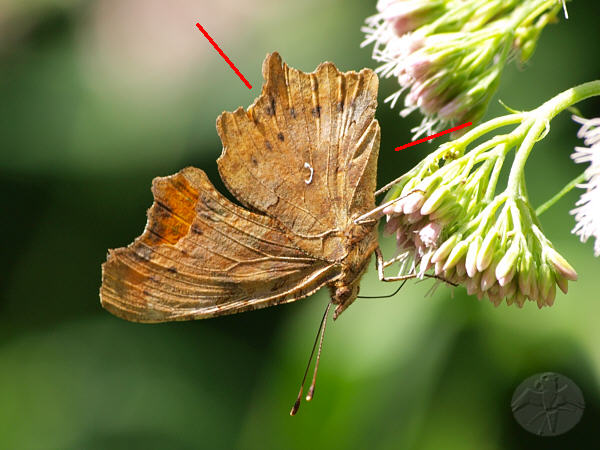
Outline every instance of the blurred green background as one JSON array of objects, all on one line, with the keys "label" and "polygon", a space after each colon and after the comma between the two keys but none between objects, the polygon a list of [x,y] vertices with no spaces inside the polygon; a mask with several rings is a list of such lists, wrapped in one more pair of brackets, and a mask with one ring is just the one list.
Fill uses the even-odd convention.
[{"label": "blurred green background", "polygon": [[[331,60],[344,70],[374,67],[369,49],[360,49],[362,20],[375,12],[375,2],[328,0],[180,1],[138,0],[0,0],[0,185],[3,198],[2,251],[0,278],[0,449],[343,449],[467,449],[598,448],[600,412],[600,279],[591,244],[583,245],[570,232],[574,221],[568,214],[580,192],[572,192],[541,218],[547,234],[578,271],[581,279],[549,309],[539,310],[531,303],[521,310],[468,298],[463,289],[438,289],[434,297],[424,297],[429,285],[410,283],[393,299],[357,301],[327,332],[315,400],[303,405],[295,419],[288,416],[327,297],[326,291],[294,304],[205,321],[155,325],[128,324],[101,309],[99,302],[100,268],[108,249],[126,245],[142,232],[151,200],[151,178],[171,174],[190,164],[204,169],[221,189],[215,162],[221,151],[214,120],[223,111],[249,105],[260,92],[262,59],[276,49],[291,66],[310,72],[323,60]],[[570,17],[545,29],[537,51],[525,69],[513,66],[504,74],[498,97],[515,109],[533,108],[560,91],[600,75],[598,54],[600,5],[596,2],[569,2]],[[557,371],[573,379],[584,392],[587,407],[580,425],[564,436],[544,439],[528,434],[513,421],[509,404],[513,390],[524,378],[542,371]],[[537,147],[528,164],[529,187],[533,203],[540,204],[581,171],[570,159],[577,128],[566,112],[554,120],[549,137]],[[379,184],[383,185],[416,163],[433,146],[421,145],[399,154],[393,148],[410,140],[409,129],[420,120],[416,114],[404,120],[382,103],[377,114],[382,130]],[[248,91],[194,25],[200,21],[254,87]],[[379,283],[372,268],[361,285],[363,295],[388,294],[395,286]],[[580,107],[587,116],[600,115],[600,101],[589,100]],[[380,101],[398,88],[392,79],[381,81]],[[384,254],[393,253],[393,241],[384,243]],[[494,103],[487,117],[503,111]]]}]

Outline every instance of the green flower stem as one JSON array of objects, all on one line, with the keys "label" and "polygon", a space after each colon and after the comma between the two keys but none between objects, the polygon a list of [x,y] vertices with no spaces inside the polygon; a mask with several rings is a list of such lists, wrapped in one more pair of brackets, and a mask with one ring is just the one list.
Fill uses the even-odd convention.
[{"label": "green flower stem", "polygon": [[561,190],[551,198],[537,208],[535,212],[538,217],[542,214],[552,206],[566,194],[575,187],[586,179],[585,173],[582,173],[570,182]]},{"label": "green flower stem", "polygon": [[468,144],[480,137],[500,127],[519,123],[523,121],[524,117],[526,117],[526,113],[515,113],[492,119],[478,126],[466,133],[461,137],[442,146],[439,150],[443,150],[449,146],[460,148],[462,150],[458,156],[462,156]]},{"label": "green flower stem", "polygon": [[506,150],[508,146],[506,144],[502,144],[502,146],[498,150],[500,154],[496,160],[494,166],[487,188],[484,198],[485,201],[488,202],[492,200],[495,193],[496,186],[500,175],[504,160]]},{"label": "green flower stem", "polygon": [[575,104],[590,97],[600,95],[600,80],[584,83],[561,93],[529,113],[532,123],[527,133],[516,154],[514,162],[509,175],[507,190],[511,196],[516,197],[523,194],[521,187],[524,182],[524,167],[531,150],[551,121],[557,114]]}]

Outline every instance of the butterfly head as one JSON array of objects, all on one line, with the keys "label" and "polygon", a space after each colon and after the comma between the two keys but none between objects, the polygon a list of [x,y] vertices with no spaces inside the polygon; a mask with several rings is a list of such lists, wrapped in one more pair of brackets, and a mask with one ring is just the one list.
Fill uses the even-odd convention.
[{"label": "butterfly head", "polygon": [[332,303],[336,305],[333,316],[333,319],[336,320],[339,315],[352,304],[357,297],[359,293],[359,282],[358,278],[355,282],[348,284],[341,283],[336,285],[332,290]]}]

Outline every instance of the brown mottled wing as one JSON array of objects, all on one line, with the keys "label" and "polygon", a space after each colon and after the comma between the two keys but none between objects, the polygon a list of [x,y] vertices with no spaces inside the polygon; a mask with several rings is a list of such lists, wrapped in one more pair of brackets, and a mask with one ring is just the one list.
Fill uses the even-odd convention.
[{"label": "brown mottled wing", "polygon": [[248,211],[232,203],[215,190],[202,170],[189,167],[172,176],[155,179],[152,186],[155,202],[148,212],[148,222],[144,232],[131,246],[111,251],[103,268],[101,300],[104,307],[117,316],[136,322],[155,322],[204,318],[239,312],[291,301],[308,296],[340,274],[330,262],[306,254],[294,244],[294,237],[287,234],[277,221],[269,217]]},{"label": "brown mottled wing", "polygon": [[379,144],[379,127],[374,118],[378,85],[377,76],[370,70],[340,73],[332,63],[323,63],[312,73],[304,73],[283,64],[279,55],[273,52],[263,63],[263,72],[266,82],[261,95],[246,112],[241,107],[232,113],[224,112],[217,121],[217,126],[224,148],[218,164],[222,179],[232,193],[245,205],[277,219],[296,235],[306,240],[298,244],[311,253],[320,251],[330,259],[343,257],[338,244],[324,249],[323,237],[346,228],[353,218],[373,208],[376,183],[376,167]]}]

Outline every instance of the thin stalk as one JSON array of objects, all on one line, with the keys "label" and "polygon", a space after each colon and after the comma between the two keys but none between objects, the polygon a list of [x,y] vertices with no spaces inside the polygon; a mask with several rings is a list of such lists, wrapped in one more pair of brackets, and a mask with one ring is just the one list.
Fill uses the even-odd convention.
[{"label": "thin stalk", "polygon": [[585,173],[582,173],[571,181],[565,186],[556,194],[537,208],[535,212],[538,217],[551,207],[557,202],[566,194],[579,184],[586,180]]},{"label": "thin stalk", "polygon": [[520,186],[522,182],[525,164],[533,146],[538,141],[539,137],[552,119],[560,112],[578,102],[593,96],[600,95],[600,80],[596,80],[591,82],[587,82],[567,90],[559,94],[536,109],[529,113],[533,120],[533,122],[525,138],[518,149],[513,165],[510,172],[507,190],[510,195],[517,196],[521,194]]}]

